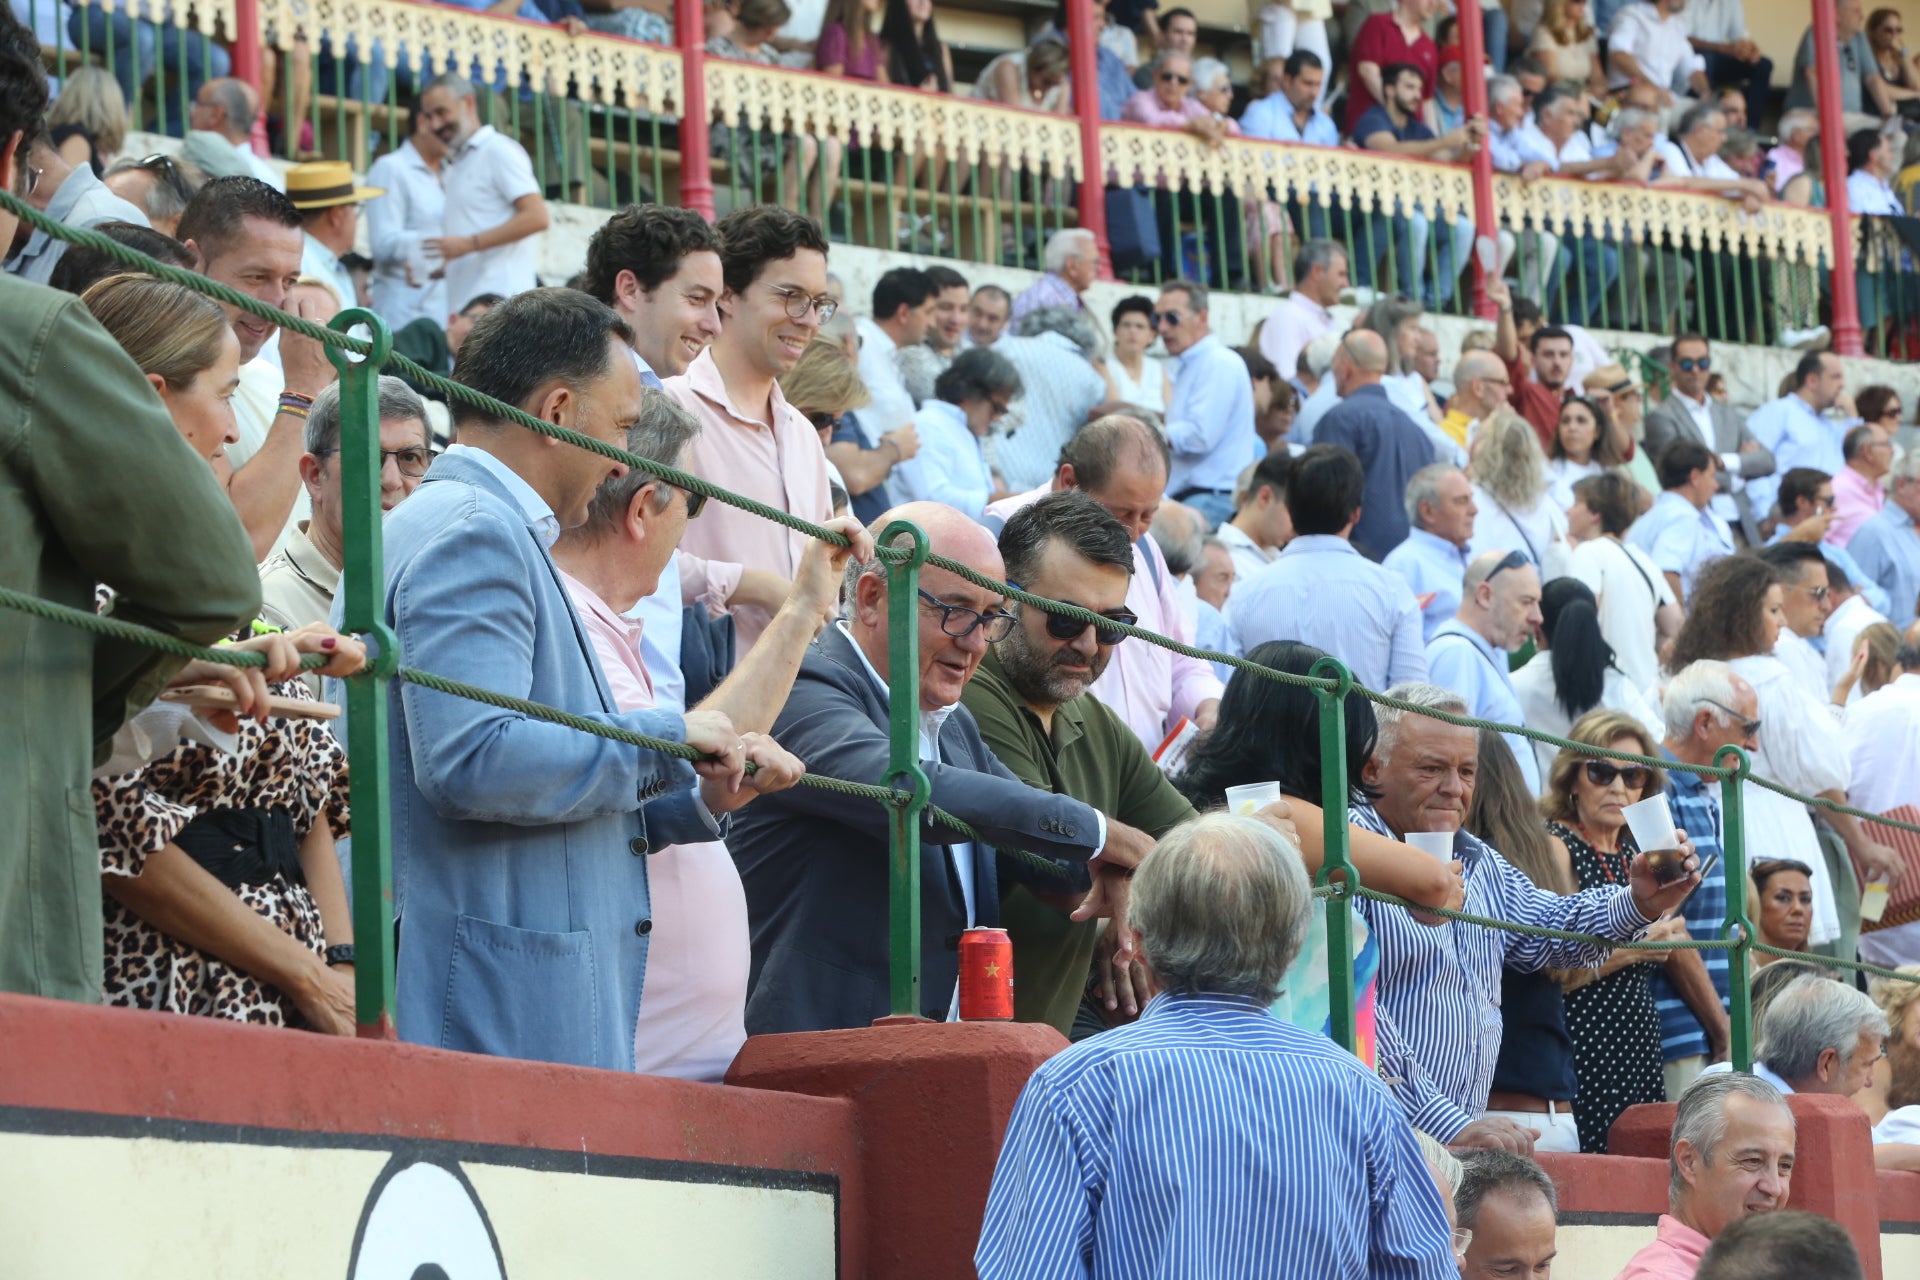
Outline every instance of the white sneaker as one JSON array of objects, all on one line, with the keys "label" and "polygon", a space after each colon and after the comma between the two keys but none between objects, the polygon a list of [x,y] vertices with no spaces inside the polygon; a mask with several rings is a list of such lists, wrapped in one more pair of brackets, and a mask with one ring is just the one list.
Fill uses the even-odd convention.
[{"label": "white sneaker", "polygon": [[1780,335],[1779,345],[1784,349],[1807,350],[1815,350],[1827,346],[1830,341],[1830,331],[1826,325],[1817,325],[1807,329],[1783,329]]}]

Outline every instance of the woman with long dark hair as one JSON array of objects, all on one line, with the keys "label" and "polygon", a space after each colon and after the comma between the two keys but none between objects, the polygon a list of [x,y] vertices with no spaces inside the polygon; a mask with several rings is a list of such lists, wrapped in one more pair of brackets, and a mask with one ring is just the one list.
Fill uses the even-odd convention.
[{"label": "woman with long dark hair", "polygon": [[1575,502],[1574,485],[1579,481],[1625,465],[1625,460],[1614,446],[1610,421],[1604,409],[1590,399],[1576,397],[1563,403],[1555,433],[1547,454],[1546,473],[1549,497],[1564,511]]},{"label": "woman with long dark hair", "polygon": [[[1503,1031],[1486,1110],[1536,1130],[1535,1150],[1574,1152],[1580,1148],[1572,1107],[1578,1091],[1573,1042],[1566,1028],[1564,998],[1558,974],[1543,971],[1525,972],[1504,968],[1500,1003]],[[1485,729],[1478,734],[1478,775],[1463,829],[1499,852],[1541,890],[1567,897],[1577,890],[1567,849],[1547,831],[1546,824],[1504,737]]]},{"label": "woman with long dark hair", "polygon": [[896,85],[946,93],[952,90],[951,53],[939,36],[931,0],[887,0],[880,35],[888,55],[888,79]]},{"label": "woman with long dark hair", "polygon": [[[1511,677],[1527,727],[1564,737],[1575,721],[1595,707],[1624,712],[1647,726],[1656,736],[1662,732],[1662,717],[1643,691],[1636,687],[1616,662],[1614,650],[1602,634],[1596,596],[1583,581],[1569,577],[1550,580],[1542,589],[1541,608],[1543,620],[1537,653]],[[1536,739],[1533,744],[1542,777],[1547,776],[1560,749]]]}]

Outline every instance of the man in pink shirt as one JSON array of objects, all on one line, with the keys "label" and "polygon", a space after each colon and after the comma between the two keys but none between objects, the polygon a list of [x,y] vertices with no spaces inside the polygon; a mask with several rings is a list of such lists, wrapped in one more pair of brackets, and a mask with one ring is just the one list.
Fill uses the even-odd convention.
[{"label": "man in pink shirt", "polygon": [[[1064,447],[1056,474],[1046,486],[988,505],[985,523],[997,532],[1016,511],[1054,490],[1081,488],[1125,526],[1134,543],[1135,570],[1126,599],[1127,608],[1139,617],[1138,625],[1192,646],[1195,642],[1193,627],[1180,603],[1177,584],[1158,546],[1146,536],[1167,484],[1169,457],[1166,443],[1138,419],[1111,414],[1083,427]],[[1152,753],[1185,718],[1201,729],[1212,727],[1224,687],[1207,663],[1137,639],[1115,647],[1105,672],[1090,687],[1091,694],[1121,717]]]},{"label": "man in pink shirt", "polygon": [[[688,469],[740,494],[819,524],[832,517],[826,457],[815,428],[785,400],[776,379],[790,370],[837,307],[827,292],[827,242],[816,222],[773,204],[735,210],[717,223],[724,290],[720,302],[723,330],[682,375],[664,380],[665,392],[692,411],[702,428],[688,450]],[[741,653],[749,650],[779,607],[809,541],[808,536],[717,501],[689,523],[681,547],[683,600],[725,599],[734,616]]]},{"label": "man in pink shirt", "polygon": [[[723,841],[652,848],[647,863],[652,928],[642,1000],[634,1032],[635,1071],[714,1082],[721,1080],[746,1036],[744,1018],[750,957],[747,909],[740,878]],[[641,656],[641,621],[622,616],[654,589],[700,500],[639,470],[603,482],[590,504],[586,524],[563,532],[551,551],[619,711],[653,708],[653,683]],[[761,793],[793,785],[806,769],[766,735],[787,697],[807,646],[837,608],[840,579],[850,554],[872,556],[872,541],[853,519],[831,524],[850,537],[850,548],[809,540],[792,590],[751,652],[699,707],[727,713],[757,769],[752,784]],[[677,467],[701,426],[687,409],[664,396],[648,396],[624,447],[640,456]]]},{"label": "man in pink shirt", "polygon": [[1891,438],[1884,428],[1874,423],[1863,423],[1847,432],[1843,440],[1844,465],[1833,477],[1834,515],[1823,540],[1844,548],[1861,524],[1883,509],[1888,498],[1881,482],[1890,469],[1893,453]]},{"label": "man in pink shirt", "polygon": [[1712,1240],[1733,1223],[1750,1214],[1774,1212],[1786,1206],[1795,1157],[1796,1122],[1777,1088],[1754,1075],[1731,1072],[1700,1077],[1681,1097],[1672,1134],[1670,1152],[1670,1213],[1659,1218],[1656,1239],[1638,1251],[1615,1280],[1692,1280]]},{"label": "man in pink shirt", "polygon": [[1227,134],[1226,125],[1195,97],[1189,96],[1193,81],[1191,56],[1183,53],[1167,53],[1159,60],[1151,87],[1135,92],[1122,107],[1122,120],[1129,123],[1186,129],[1211,144],[1218,144]]}]

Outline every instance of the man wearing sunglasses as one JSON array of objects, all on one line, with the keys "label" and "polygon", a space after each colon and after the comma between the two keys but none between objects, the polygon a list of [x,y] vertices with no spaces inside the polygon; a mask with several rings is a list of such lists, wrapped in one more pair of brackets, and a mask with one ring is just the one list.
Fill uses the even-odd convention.
[{"label": "man wearing sunglasses", "polygon": [[[1120,869],[1134,865],[1141,850],[1109,832],[1105,817],[1082,801],[1030,787],[996,759],[960,698],[987,651],[1016,625],[1003,596],[933,565],[919,574],[917,619],[920,762],[931,784],[931,803],[972,826],[979,843],[928,817],[921,826],[921,985],[913,1011],[938,1021],[957,1017],[958,936],[968,927],[998,925],[1003,874],[1052,893],[1084,894],[1111,857]],[[888,811],[810,786],[764,798],[738,815],[728,842],[744,884],[753,939],[746,1027],[750,1034],[862,1027],[889,1013]],[[890,584],[878,556],[849,568],[844,619],[829,626],[809,650],[772,732],[817,775],[870,785],[886,784],[890,770],[889,704],[898,676],[888,642]],[[870,528],[877,535],[895,520],[911,520],[927,533],[932,551],[997,580],[1006,570],[992,535],[965,515],[937,503],[910,503],[883,514]],[[1105,913],[1105,875],[1101,900],[1082,902],[1075,915]],[[1043,860],[1001,855],[999,848],[1022,850]]]},{"label": "man wearing sunglasses", "polygon": [[1189,52],[1166,52],[1153,66],[1151,83],[1127,99],[1120,116],[1124,122],[1185,130],[1211,145],[1217,145],[1226,135],[1225,127],[1190,90],[1193,83],[1193,63]]},{"label": "man wearing sunglasses", "polygon": [[[1117,653],[1144,643],[1085,621],[1015,604],[1016,622],[1005,639],[989,651],[962,698],[996,757],[1031,787],[1083,799],[1107,817],[1109,843],[1126,839],[1143,850],[1194,812],[1155,765],[1145,746],[1114,711],[1087,693]],[[1120,623],[1134,621],[1125,603],[1135,566],[1127,529],[1085,493],[1068,490],[1049,494],[1012,515],[998,543],[1011,581],[1036,595],[1072,604]],[[1078,921],[1025,885],[1002,883],[1001,918],[1014,944],[1016,1019],[1050,1024],[1068,1035],[1085,987],[1098,929],[1091,920]],[[1102,971],[1104,994],[1134,1013],[1139,1002],[1131,983]]]},{"label": "man wearing sunglasses", "polygon": [[[1509,672],[1508,655],[1520,649],[1542,624],[1540,578],[1525,553],[1492,551],[1478,557],[1466,568],[1461,605],[1453,620],[1438,627],[1425,649],[1431,681],[1464,697],[1473,716],[1510,724],[1523,723],[1524,715]],[[1533,795],[1541,791],[1538,760],[1530,742],[1517,734],[1504,735]]]},{"label": "man wearing sunglasses", "polygon": [[[263,598],[262,619],[286,630],[329,619],[344,559],[340,392],[336,382],[320,392],[306,421],[303,454],[299,460],[300,477],[311,504],[310,518],[296,522],[281,547],[260,566]],[[382,512],[391,510],[414,492],[431,463],[430,433],[421,397],[399,378],[382,374],[378,387]],[[318,695],[320,680],[309,677],[309,682]]]},{"label": "man wearing sunglasses", "polygon": [[1755,508],[1749,488],[1750,482],[1776,474],[1776,461],[1772,452],[1760,443],[1736,410],[1708,395],[1707,384],[1713,366],[1709,340],[1696,332],[1676,336],[1667,363],[1673,392],[1646,416],[1645,445],[1648,458],[1657,465],[1668,447],[1678,440],[1693,440],[1720,457],[1719,489],[1711,504],[1712,512],[1738,531],[1747,546],[1759,545],[1761,541],[1757,520],[1766,516],[1766,507]]}]

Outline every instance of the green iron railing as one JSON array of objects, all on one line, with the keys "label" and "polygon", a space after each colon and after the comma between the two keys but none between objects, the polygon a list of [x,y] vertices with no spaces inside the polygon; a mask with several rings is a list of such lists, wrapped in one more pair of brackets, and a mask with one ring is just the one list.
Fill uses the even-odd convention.
[{"label": "green iron railing", "polygon": [[[358,945],[357,1019],[363,1035],[392,1037],[394,996],[389,779],[386,726],[390,680],[400,680],[680,758],[695,758],[694,749],[408,667],[382,617],[381,511],[376,384],[379,372],[392,370],[517,425],[658,475],[670,483],[841,546],[844,536],[706,481],[530,416],[394,355],[384,323],[367,311],[345,311],[324,329],[198,275],[154,261],[97,233],[65,226],[1,191],[0,207],[65,241],[87,246],[326,344],[341,380],[344,489],[347,555],[341,581],[345,628],[368,643],[371,661],[347,685],[352,773],[354,916]],[[1721,782],[1727,883],[1733,888],[1745,883],[1742,785],[1750,781],[1812,806],[1920,833],[1920,826],[1893,821],[1754,777],[1745,751],[1726,747],[1711,766],[1694,766],[1581,744],[1537,730],[1425,709],[1355,684],[1343,664],[1325,657],[1307,677],[1278,672],[1240,658],[1188,646],[1138,627],[1117,627],[1123,634],[1260,678],[1313,688],[1320,710],[1325,854],[1314,896],[1327,900],[1332,1037],[1351,1050],[1355,1044],[1352,915],[1357,899],[1414,906],[1362,885],[1349,857],[1344,701],[1350,691],[1382,705],[1468,727],[1514,734],[1589,755],[1686,770]],[[890,1004],[895,1014],[917,1013],[920,975],[919,822],[924,815],[971,840],[979,837],[967,824],[931,804],[929,781],[920,766],[917,664],[916,660],[919,570],[934,565],[1019,603],[1106,627],[1116,624],[1077,606],[1034,596],[930,551],[924,531],[901,521],[884,530],[877,553],[887,564],[892,682],[889,772],[882,786],[806,774],[803,783],[890,807]],[[1732,1059],[1743,1070],[1753,1062],[1749,963],[1753,951],[1912,982],[1920,978],[1872,965],[1778,949],[1756,942],[1742,892],[1730,891],[1720,938],[1626,943],[1442,909],[1420,909],[1453,921],[1628,950],[1724,950],[1730,952]],[[259,666],[260,656],[192,645],[170,635],[0,588],[0,606],[184,656],[237,666]],[[372,330],[371,341],[348,336],[357,325]],[[1001,850],[1010,856],[1055,865],[1019,850]]]}]

